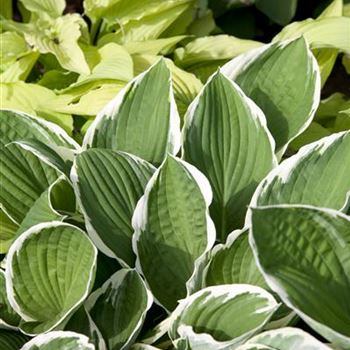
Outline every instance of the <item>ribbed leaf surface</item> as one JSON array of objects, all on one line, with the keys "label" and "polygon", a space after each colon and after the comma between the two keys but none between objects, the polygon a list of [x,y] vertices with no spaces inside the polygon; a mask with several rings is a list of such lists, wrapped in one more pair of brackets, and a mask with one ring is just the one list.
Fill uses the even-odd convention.
[{"label": "ribbed leaf surface", "polygon": [[251,234],[252,244],[267,282],[272,289],[277,292],[283,301],[289,306],[312,327],[327,339],[346,349],[350,347],[350,306],[349,302],[350,286],[350,217],[330,209],[318,209],[314,207],[299,206],[269,206],[252,209],[252,229]]},{"label": "ribbed leaf surface", "polygon": [[211,206],[211,215],[216,225],[218,236],[224,242],[226,237],[233,229],[242,227],[247,206],[254,192],[257,185],[273,167],[275,162],[273,140],[266,127],[266,121],[262,112],[252,101],[248,99],[237,85],[218,71],[208,82],[200,94],[189,108],[185,118],[185,125],[183,133],[183,158],[193,164],[207,176],[213,189],[213,202]]},{"label": "ribbed leaf surface", "polygon": [[9,301],[14,310],[20,315],[24,321],[20,326],[23,331],[30,334],[36,334],[50,330],[56,326],[75,308],[85,299],[93,283],[97,253],[96,249],[83,231],[71,225],[53,221],[53,222],[36,225],[21,235],[12,245],[7,256],[6,284]]},{"label": "ribbed leaf surface", "polygon": [[87,231],[99,249],[106,254],[130,266],[134,266],[135,257],[132,251],[131,237],[133,233],[131,221],[137,202],[143,194],[147,183],[155,170],[151,164],[127,153],[108,150],[90,149],[77,156],[72,173],[73,184],[87,223]]}]

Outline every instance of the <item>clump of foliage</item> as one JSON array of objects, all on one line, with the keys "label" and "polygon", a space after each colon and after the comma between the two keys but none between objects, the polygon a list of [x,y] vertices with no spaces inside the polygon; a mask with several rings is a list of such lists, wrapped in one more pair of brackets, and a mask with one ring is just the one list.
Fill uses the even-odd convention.
[{"label": "clump of foliage", "polygon": [[[160,35],[184,26],[187,31],[196,27],[192,15],[186,20],[179,15],[164,27],[169,11],[189,11],[191,1],[147,2],[148,13],[135,1],[135,8],[123,2],[85,2],[85,10],[91,21],[90,30],[79,15],[64,15],[62,2],[23,1],[23,13],[32,12],[26,24],[3,19],[4,37],[12,36],[25,42],[37,38],[27,55],[43,62],[55,61],[56,69],[46,69],[39,81],[5,81],[5,107],[0,112],[0,247],[3,258],[0,273],[0,349],[13,350],[153,350],[158,349],[197,350],[255,350],[259,349],[310,350],[350,350],[350,133],[346,98],[338,93],[320,101],[321,90],[340,50],[349,54],[350,48],[343,36],[334,38],[334,32],[344,34],[350,19],[342,16],[342,2],[336,0],[320,14],[319,19],[290,24],[268,45],[227,36],[199,38],[175,49],[173,58],[180,68],[167,58],[160,58],[157,52],[131,54],[130,48],[147,50],[173,41]],[[84,97],[86,111],[96,102],[94,95],[115,84],[119,84],[110,101],[85,126],[85,132],[74,138],[66,121],[77,123],[89,114],[53,111],[68,95],[80,96],[71,106],[79,106]],[[50,52],[40,52],[46,34],[74,43],[67,47],[47,41]],[[6,76],[19,71],[27,54],[8,63],[1,75]],[[32,103],[31,93],[47,107],[27,110],[15,101]],[[146,34],[157,27],[155,21],[161,26],[155,37],[137,41],[132,33]],[[74,39],[73,27],[67,32],[66,20],[78,24],[80,36]],[[52,83],[65,82],[61,90],[39,84],[42,79]],[[126,75],[121,84],[107,79],[111,74]],[[140,62],[138,74],[125,64]],[[328,28],[329,34],[319,39],[318,28]],[[226,46],[230,54],[225,57],[215,44]],[[94,67],[89,62],[98,50],[100,59]],[[113,23],[114,10],[121,15],[120,24]],[[35,73],[34,62],[25,80]],[[38,30],[44,22],[52,30]],[[46,100],[38,90],[52,94]],[[111,59],[115,52],[124,62]],[[12,90],[13,106],[7,99]],[[83,43],[84,32],[89,42]]]}]

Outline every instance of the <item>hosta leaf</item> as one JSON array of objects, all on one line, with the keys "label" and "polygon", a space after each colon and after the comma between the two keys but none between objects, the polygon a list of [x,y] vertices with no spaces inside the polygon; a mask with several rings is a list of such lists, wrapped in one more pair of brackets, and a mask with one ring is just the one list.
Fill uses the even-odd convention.
[{"label": "hosta leaf", "polygon": [[30,49],[25,40],[21,35],[15,32],[7,31],[0,34],[0,40],[3,46],[0,54],[1,62],[0,61],[1,66],[13,63],[20,58],[24,56],[30,52]]},{"label": "hosta leaf", "polygon": [[16,332],[10,330],[0,329],[0,348],[6,350],[17,350],[21,349],[22,345],[26,343],[29,339],[24,335],[22,333]]},{"label": "hosta leaf", "polygon": [[65,331],[71,331],[86,335],[95,346],[97,350],[107,350],[105,342],[100,331],[96,325],[87,311],[84,305],[79,308],[69,320],[65,327]]},{"label": "hosta leaf", "polygon": [[0,254],[3,254],[7,252],[12,242],[15,237],[16,232],[18,228],[18,224],[13,221],[1,208],[0,211]]},{"label": "hosta leaf", "polygon": [[211,201],[211,190],[207,179],[194,167],[172,156],[168,156],[162,165],[155,173],[146,187],[145,194],[139,201],[135,210],[132,224],[135,230],[135,234],[133,238],[133,248],[137,255],[137,266],[142,272],[156,300],[168,310],[172,310],[177,306],[177,301],[186,296],[186,283],[193,273],[195,260],[211,248],[215,240],[215,229],[208,213],[208,207]]},{"label": "hosta leaf", "polygon": [[251,242],[255,254],[265,278],[270,287],[277,292],[283,301],[289,306],[314,329],[324,337],[345,349],[349,349],[350,339],[350,307],[349,303],[350,283],[350,217],[331,209],[324,209],[308,206],[297,206],[285,205],[260,207],[252,209],[252,219]]},{"label": "hosta leaf", "polygon": [[294,328],[280,328],[282,329],[273,330],[261,333],[248,340],[245,345],[242,345],[237,348],[237,350],[293,350],[330,350],[330,348],[315,338],[300,329]]},{"label": "hosta leaf", "polygon": [[222,74],[218,72],[212,76],[199,95],[190,106],[185,117],[185,124],[183,132],[183,158],[194,165],[206,175],[210,182],[213,190],[213,202],[210,209],[212,217],[216,225],[219,240],[225,241],[227,234],[236,228],[242,227],[247,206],[258,184],[274,166],[277,162],[274,156],[274,141],[266,126],[266,121],[262,112],[251,100],[247,98],[238,86]]},{"label": "hosta leaf", "polygon": [[348,39],[350,35],[350,18],[344,17],[326,17],[328,18],[313,19],[309,19],[299,22],[295,22],[283,28],[283,30],[273,38],[273,42],[289,39],[294,39],[303,36],[308,43],[310,44],[311,48],[334,48],[348,54],[350,53],[350,44]]},{"label": "hosta leaf", "polygon": [[64,0],[20,0],[21,2],[27,10],[38,13],[39,15],[43,13],[47,14],[52,17],[57,17],[61,16],[66,4]]},{"label": "hosta leaf", "polygon": [[137,202],[143,194],[147,183],[155,170],[151,164],[127,153],[108,150],[90,149],[77,156],[71,176],[78,199],[85,218],[88,232],[98,248],[108,256],[116,258],[124,265],[134,266],[135,257],[132,251],[131,239],[133,232],[131,221]]},{"label": "hosta leaf", "polygon": [[260,184],[252,200],[252,205],[289,204],[306,204],[337,209],[346,209],[350,191],[350,179],[347,175],[350,167],[350,132],[343,132],[326,137],[314,143],[307,145],[300,149],[298,153],[284,161],[267,176]]},{"label": "hosta leaf", "polygon": [[95,350],[95,346],[89,342],[89,338],[84,335],[79,334],[74,332],[57,331],[53,331],[45,334],[41,334],[32,339],[19,350]]},{"label": "hosta leaf", "polygon": [[169,70],[163,60],[160,60],[148,70],[131,81],[99,114],[89,129],[84,140],[86,146],[106,148],[128,152],[136,155],[150,162],[160,164],[168,152],[175,154],[178,152],[180,135],[179,126],[179,119],[173,95]]},{"label": "hosta leaf", "polygon": [[[15,312],[9,303],[6,292],[6,286],[5,275],[4,271],[0,269],[0,306],[1,304],[0,313],[0,325],[1,323],[6,326],[13,327],[17,327],[19,324],[21,319],[19,315]],[[0,334],[0,338],[1,338],[1,332]],[[0,339],[0,344],[1,344],[1,340]]]},{"label": "hosta leaf", "polygon": [[131,347],[131,350],[158,350],[160,349],[153,346],[147,344],[137,343],[135,344]]},{"label": "hosta leaf", "polygon": [[23,321],[19,327],[27,334],[37,334],[51,330],[59,324],[76,308],[83,302],[92,286],[94,277],[97,251],[85,233],[78,228],[68,224],[53,221],[34,226],[17,238],[11,247],[7,255],[6,284],[9,301],[14,310],[22,317]]},{"label": "hosta leaf", "polygon": [[289,0],[282,2],[277,2],[277,3],[273,0],[256,0],[256,7],[266,15],[273,21],[283,26],[290,22],[290,21],[294,16],[297,8],[298,0]]},{"label": "hosta leaf", "polygon": [[179,306],[175,310],[172,316],[173,320],[169,333],[177,349],[208,350],[215,350],[219,349],[224,350],[232,349],[259,331],[269,319],[276,309],[278,305],[273,296],[263,289],[255,286],[244,284],[232,284],[209,287],[197,292],[183,300],[181,300]]},{"label": "hosta leaf", "polygon": [[179,48],[175,50],[175,63],[181,67],[196,74],[204,81],[221,65],[234,57],[252,49],[260,47],[262,44],[256,41],[246,40],[226,35],[219,35],[215,36],[198,38],[190,42],[183,48]]},{"label": "hosta leaf", "polygon": [[242,55],[230,61],[222,68],[222,72],[238,83],[242,89],[265,113],[268,127],[276,141],[276,151],[282,152],[288,143],[305,129],[310,124],[319,102],[320,94],[320,77],[317,63],[303,38],[299,38],[293,41],[270,44]]},{"label": "hosta leaf", "polygon": [[127,269],[122,269],[115,273],[110,279],[106,281],[102,287],[93,293],[86,302],[87,308],[92,318],[106,341],[109,350],[118,350],[128,348],[136,338],[140,330],[146,316],[147,310],[151,307],[153,299],[141,278],[135,270]]},{"label": "hosta leaf", "polygon": [[15,144],[10,144],[11,142],[19,140],[26,140],[34,138],[46,144],[52,144],[59,147],[75,148],[79,146],[74,141],[70,139],[66,133],[56,125],[49,123],[26,114],[8,110],[3,110],[0,114],[1,126],[0,143],[1,147],[0,162],[1,185],[0,198],[0,203],[7,214],[16,222],[20,223],[29,209],[38,198],[43,191],[58,177],[56,171],[41,161],[35,155],[23,150]]},{"label": "hosta leaf", "polygon": [[61,66],[66,69],[81,74],[89,74],[90,70],[83,53],[78,44],[78,39],[80,38],[81,34],[80,24],[81,18],[78,14],[69,14],[46,22],[40,26],[40,24],[36,27],[24,32],[25,38],[28,44],[42,53],[51,53],[55,55]]}]

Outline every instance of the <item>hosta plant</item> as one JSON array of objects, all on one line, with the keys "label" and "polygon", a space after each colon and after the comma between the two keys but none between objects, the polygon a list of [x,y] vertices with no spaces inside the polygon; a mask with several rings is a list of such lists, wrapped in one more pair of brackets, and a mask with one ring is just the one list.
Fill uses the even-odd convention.
[{"label": "hosta plant", "polygon": [[350,176],[350,131],[335,133],[305,146],[290,157],[290,145],[312,122],[320,101],[321,80],[319,66],[305,39],[300,37],[293,40],[276,41],[238,56],[211,75],[182,118],[178,111],[171,72],[162,58],[127,84],[99,113],[88,129],[81,145],[70,138],[59,126],[22,112],[6,109],[1,111],[0,137],[1,147],[0,236],[3,259],[0,274],[0,348],[12,350],[116,350],[123,349],[232,350],[303,350],[350,349]]}]

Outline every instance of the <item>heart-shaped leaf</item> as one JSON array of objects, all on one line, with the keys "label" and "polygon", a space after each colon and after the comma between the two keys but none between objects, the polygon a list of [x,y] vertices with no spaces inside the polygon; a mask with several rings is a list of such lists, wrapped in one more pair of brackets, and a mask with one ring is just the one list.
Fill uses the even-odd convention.
[{"label": "heart-shaped leaf", "polygon": [[133,247],[137,257],[137,266],[144,276],[156,300],[168,310],[173,310],[176,306],[178,300],[186,296],[186,283],[193,273],[195,260],[211,248],[215,240],[215,229],[208,213],[208,207],[211,201],[211,190],[207,179],[197,169],[185,162],[172,156],[168,156],[161,166],[152,177],[145,190],[145,194],[138,203],[133,218],[133,225],[135,232],[133,239]]},{"label": "heart-shaped leaf", "polygon": [[76,308],[80,305],[87,296],[93,284],[97,251],[85,233],[75,226],[55,221],[36,225],[20,235],[12,245],[7,256],[6,280],[7,296],[12,307],[24,320],[19,326],[25,333],[34,334],[49,331],[59,324]]},{"label": "heart-shaped leaf", "polygon": [[291,41],[273,43],[234,58],[223,67],[222,71],[239,85],[242,89],[264,112],[267,120],[267,124],[276,142],[276,150],[281,155],[290,141],[307,128],[311,121],[319,103],[320,95],[320,76],[317,62],[302,37]]},{"label": "heart-shaped leaf", "polygon": [[163,60],[159,60],[146,71],[135,78],[99,113],[87,132],[84,141],[85,146],[104,148],[123,151],[136,155],[152,163],[160,164],[168,152],[174,154],[178,152],[180,145],[180,121],[173,95],[170,72]]},{"label": "heart-shaped leaf", "polygon": [[195,293],[183,300],[181,300],[179,305],[172,314],[173,319],[169,334],[177,349],[208,350],[229,350],[248,339],[262,328],[272,315],[278,306],[276,301],[271,294],[259,287],[243,284],[233,284],[208,287]]},{"label": "heart-shaped leaf", "polygon": [[87,224],[87,229],[90,236],[100,250],[107,255],[118,259],[123,265],[134,266],[135,262],[135,256],[132,250],[131,238],[133,231],[131,224],[132,216],[138,200],[143,195],[145,187],[155,170],[151,164],[137,157],[123,152],[101,149],[91,149],[77,155],[72,171],[71,176],[77,196]]},{"label": "heart-shaped leaf", "polygon": [[219,239],[224,242],[227,236],[233,229],[242,227],[247,207],[258,184],[277,163],[274,156],[274,141],[266,126],[266,121],[262,112],[251,100],[247,98],[239,87],[218,71],[209,80],[199,95],[190,106],[185,117],[185,124],[183,132],[183,159],[193,164],[207,176],[213,189],[213,202],[210,209],[212,217],[216,225]]},{"label": "heart-shaped leaf", "polygon": [[349,302],[350,286],[350,217],[331,209],[324,209],[308,206],[297,206],[285,205],[283,206],[271,206],[252,208],[252,219],[251,242],[255,254],[265,278],[271,289],[278,293],[282,300],[290,307],[313,328],[327,339],[346,349],[350,349],[350,306]]}]

